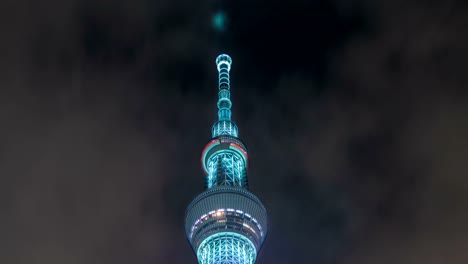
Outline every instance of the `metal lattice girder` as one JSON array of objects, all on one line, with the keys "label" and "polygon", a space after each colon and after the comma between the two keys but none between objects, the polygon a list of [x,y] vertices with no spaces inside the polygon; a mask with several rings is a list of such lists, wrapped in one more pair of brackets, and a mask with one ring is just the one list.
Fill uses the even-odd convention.
[{"label": "metal lattice girder", "polygon": [[246,166],[244,160],[240,155],[232,151],[223,151],[215,154],[211,156],[208,162],[208,166],[207,187],[210,188],[216,186],[224,185],[245,187],[247,182],[245,178],[246,176]]},{"label": "metal lattice girder", "polygon": [[210,236],[202,242],[197,251],[197,257],[200,264],[224,264],[222,263],[231,264],[254,264],[256,257],[256,248],[250,240],[240,234],[229,232],[222,232]]},{"label": "metal lattice girder", "polygon": [[[213,138],[221,135],[230,135],[236,137],[238,137],[238,129],[236,125],[232,121],[228,120],[220,120],[213,125],[212,132],[212,136]],[[230,117],[230,112],[226,114]],[[222,112],[224,111],[223,109]]]}]

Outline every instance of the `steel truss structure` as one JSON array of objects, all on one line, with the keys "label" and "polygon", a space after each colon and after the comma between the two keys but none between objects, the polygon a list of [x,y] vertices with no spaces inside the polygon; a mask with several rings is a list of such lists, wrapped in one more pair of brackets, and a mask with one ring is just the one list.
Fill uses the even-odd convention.
[{"label": "steel truss structure", "polygon": [[208,166],[208,188],[219,185],[244,186],[245,184],[245,165],[242,158],[234,152],[221,152],[221,153],[214,155],[209,159]]},{"label": "steel truss structure", "polygon": [[218,233],[206,238],[198,248],[197,257],[200,264],[217,264],[221,263],[230,264],[254,264],[256,257],[256,248],[250,240],[239,234],[230,232],[221,232],[223,233]]}]

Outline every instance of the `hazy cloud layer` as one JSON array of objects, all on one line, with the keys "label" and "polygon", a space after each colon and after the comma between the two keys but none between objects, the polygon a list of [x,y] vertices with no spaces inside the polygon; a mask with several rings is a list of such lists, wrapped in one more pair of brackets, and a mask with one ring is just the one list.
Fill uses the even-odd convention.
[{"label": "hazy cloud layer", "polygon": [[[246,0],[229,4],[232,37],[228,46],[234,56],[233,73],[234,118],[240,128],[240,135],[251,151],[250,186],[268,207],[271,231],[257,263],[466,263],[468,183],[465,160],[468,155],[467,65],[466,5],[460,2],[354,1],[319,1],[317,5],[306,6],[298,1],[265,3],[254,2],[265,9],[254,9]],[[210,136],[210,126],[215,116],[216,85],[214,61],[217,49],[208,24],[214,3],[182,1],[8,1],[0,4],[0,58],[0,121],[2,125],[0,145],[0,205],[3,210],[0,216],[0,263],[196,263],[183,234],[184,208],[204,184],[197,156]]]}]

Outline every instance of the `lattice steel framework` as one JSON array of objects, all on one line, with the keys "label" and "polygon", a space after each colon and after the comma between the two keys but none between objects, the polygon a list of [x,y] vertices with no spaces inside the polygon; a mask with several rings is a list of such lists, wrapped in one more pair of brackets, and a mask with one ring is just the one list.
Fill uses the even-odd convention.
[{"label": "lattice steel framework", "polygon": [[198,249],[197,256],[200,264],[224,263],[243,264],[254,264],[256,257],[256,249],[252,242],[243,236],[236,233],[228,232],[221,232],[213,235],[204,240]]},{"label": "lattice steel framework", "polygon": [[243,160],[239,155],[234,152],[221,152],[217,154],[212,156],[211,156],[208,162],[208,170],[207,187],[210,188],[214,186],[221,185],[243,186],[246,185],[245,180],[245,165]]},{"label": "lattice steel framework", "polygon": [[212,126],[212,139],[202,152],[201,163],[206,175],[205,185],[206,190],[194,199],[187,209],[185,223],[186,235],[197,257],[200,264],[253,264],[267,234],[267,216],[265,208],[259,199],[247,190],[248,186],[247,176],[248,160],[247,150],[243,143],[238,139],[238,128],[231,118],[230,81],[229,77],[232,61],[227,54],[217,56],[216,63],[219,74],[218,90],[218,121]]}]

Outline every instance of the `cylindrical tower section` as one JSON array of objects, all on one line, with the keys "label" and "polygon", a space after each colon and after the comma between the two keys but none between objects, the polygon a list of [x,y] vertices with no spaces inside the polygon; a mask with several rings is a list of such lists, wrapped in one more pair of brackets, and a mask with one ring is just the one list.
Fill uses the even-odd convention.
[{"label": "cylindrical tower section", "polygon": [[216,63],[218,71],[218,85],[219,89],[218,96],[218,101],[217,105],[219,110],[218,115],[220,121],[225,120],[230,120],[231,118],[230,107],[231,109],[232,104],[230,100],[230,85],[229,72],[231,68],[232,60],[227,54],[220,54],[216,59]]},{"label": "cylindrical tower section", "polygon": [[248,188],[247,172],[248,162],[248,157],[247,150],[243,143],[237,138],[230,136],[220,136],[210,141],[202,152],[201,159],[202,168],[203,168],[206,175],[206,188],[211,188],[217,186],[234,186]]},{"label": "cylindrical tower section", "polygon": [[243,264],[253,264],[267,234],[267,215],[265,207],[257,197],[243,188],[227,186],[219,186],[206,191],[194,199],[187,209],[185,222],[186,230],[186,235],[198,259],[200,264],[240,263]]}]

